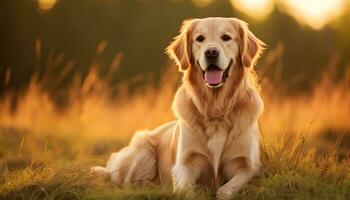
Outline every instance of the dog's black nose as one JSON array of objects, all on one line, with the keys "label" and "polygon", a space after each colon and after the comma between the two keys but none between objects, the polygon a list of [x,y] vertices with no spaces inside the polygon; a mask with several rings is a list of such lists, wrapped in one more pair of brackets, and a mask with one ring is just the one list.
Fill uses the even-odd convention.
[{"label": "dog's black nose", "polygon": [[208,48],[205,52],[205,58],[208,60],[212,60],[210,61],[215,60],[216,60],[220,54],[219,50],[217,48],[213,47],[212,48]]}]

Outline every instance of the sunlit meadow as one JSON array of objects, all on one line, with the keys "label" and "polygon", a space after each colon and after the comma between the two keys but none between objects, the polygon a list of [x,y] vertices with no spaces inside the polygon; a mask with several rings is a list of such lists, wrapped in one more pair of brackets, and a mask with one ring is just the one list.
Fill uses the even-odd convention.
[{"label": "sunlit meadow", "polygon": [[[131,185],[120,188],[101,178],[96,178],[89,173],[89,168],[94,165],[102,165],[107,161],[108,155],[126,145],[135,131],[142,129],[152,129],[175,118],[171,109],[172,100],[175,92],[181,81],[181,74],[171,62],[162,68],[160,81],[150,73],[129,78],[114,84],[113,77],[120,71],[120,62],[124,59],[122,53],[117,53],[111,63],[106,66],[100,62],[100,58],[104,55],[108,42],[102,41],[98,45],[87,75],[75,73],[72,79],[67,83],[66,77],[73,72],[74,62],[64,60],[62,54],[51,54],[45,62],[40,62],[42,58],[42,41],[38,38],[35,43],[36,70],[26,88],[16,92],[7,86],[14,76],[10,69],[6,70],[4,82],[6,92],[0,100],[0,199],[212,199],[216,194],[212,191],[200,191],[194,196],[181,194],[173,195],[170,188],[161,188],[152,184],[141,187]],[[339,76],[336,69],[339,65],[339,58],[336,54],[329,62],[319,78],[313,80],[310,88],[299,92],[290,92],[281,75],[282,65],[280,61],[285,47],[280,44],[275,47],[269,47],[266,54],[256,67],[261,92],[265,105],[265,110],[260,120],[263,167],[261,171],[235,198],[240,199],[350,199],[350,66],[345,66],[344,72]],[[234,8],[258,21],[263,20],[275,10],[279,9],[293,17],[301,24],[318,31],[346,12],[347,0],[318,1],[317,6],[309,6],[312,1],[237,0],[229,2]],[[56,4],[58,0],[38,0],[38,11],[49,12]],[[212,0],[190,0],[193,4],[199,7],[211,6]]]},{"label": "sunlit meadow", "polygon": [[[59,84],[62,77],[70,68],[69,62],[60,76],[46,71],[40,77],[39,73],[33,75],[29,87],[18,96],[16,105],[14,105],[14,97],[10,91],[1,102],[0,107],[1,128],[0,153],[1,157],[0,168],[2,172],[0,195],[6,199],[17,197],[26,199],[30,194],[32,199],[41,198],[85,198],[89,199],[158,198],[172,199],[195,198],[186,196],[173,196],[169,188],[162,189],[152,186],[144,188],[129,188],[119,189],[102,180],[97,180],[88,173],[89,166],[93,164],[103,164],[108,154],[126,145],[128,140],[136,130],[155,127],[174,118],[171,109],[172,98],[180,80],[180,76],[175,67],[170,65],[164,70],[162,78],[156,86],[152,83],[152,77],[138,77],[111,87],[107,77],[102,79],[99,74],[99,63],[93,63],[88,74],[84,79],[77,73],[69,86],[59,92],[66,97],[64,106],[58,106],[47,90],[48,85]],[[320,194],[324,197],[338,197],[342,199],[349,196],[349,167],[348,154],[350,147],[350,112],[350,70],[346,72],[341,80],[335,81],[332,76],[332,70],[335,65],[334,60],[319,81],[315,82],[312,91],[303,94],[291,95],[286,93],[281,82],[274,82],[266,78],[259,79],[265,104],[265,112],[261,120],[263,160],[265,167],[259,178],[253,181],[250,186],[241,192],[240,198],[276,198],[280,197],[291,198],[305,196],[312,197],[313,193],[304,193],[312,188],[318,191],[313,185],[330,187]],[[274,49],[260,66],[261,77],[265,67],[275,67],[273,59],[278,59],[278,50]],[[108,71],[111,76],[118,71],[118,64],[123,57],[118,53]],[[128,91],[128,85],[133,81],[147,83],[135,91]],[[200,198],[212,198],[211,192],[202,192]],[[103,53],[103,42],[97,49],[97,55]],[[315,173],[305,177],[301,174],[310,172]],[[288,194],[289,190],[296,191],[295,195]],[[11,72],[8,72],[7,79],[11,79]],[[58,190],[54,185],[61,185]],[[326,179],[322,173],[328,174]],[[48,70],[54,71],[52,66]],[[303,187],[298,189],[293,187]]]}]

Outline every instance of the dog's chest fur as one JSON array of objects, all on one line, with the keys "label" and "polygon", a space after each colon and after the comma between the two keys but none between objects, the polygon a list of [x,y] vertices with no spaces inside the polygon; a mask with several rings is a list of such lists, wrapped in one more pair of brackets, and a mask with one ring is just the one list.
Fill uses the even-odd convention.
[{"label": "dog's chest fur", "polygon": [[206,122],[207,126],[205,130],[205,133],[208,138],[207,142],[206,144],[213,168],[215,178],[215,182],[218,183],[219,181],[219,168],[222,155],[227,141],[228,135],[228,126],[223,122],[217,121],[213,121],[215,122]]}]

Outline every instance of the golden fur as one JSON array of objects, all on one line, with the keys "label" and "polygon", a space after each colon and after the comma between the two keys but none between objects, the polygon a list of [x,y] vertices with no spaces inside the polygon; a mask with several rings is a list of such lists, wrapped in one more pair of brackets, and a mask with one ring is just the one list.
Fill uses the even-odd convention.
[{"label": "golden fur", "polygon": [[[141,182],[152,182],[164,185],[172,185],[175,192],[191,190],[197,186],[207,186],[217,188],[217,198],[226,199],[233,195],[258,171],[260,164],[258,119],[263,109],[263,103],[255,84],[253,66],[263,50],[264,44],[250,32],[245,22],[234,18],[203,18],[184,21],[180,33],[169,46],[166,50],[171,59],[175,60],[183,74],[182,84],[176,93],[172,108],[178,120],[166,124],[152,131],[142,131],[135,134],[129,145],[118,152],[111,155],[106,167],[93,167],[95,173],[108,175],[112,181],[118,184]],[[231,62],[227,79],[221,87],[215,88],[207,87],[201,73],[204,67],[199,65],[202,53],[208,45],[214,45],[222,50],[223,64],[231,58]],[[232,41],[224,42],[218,36],[220,30],[226,32],[232,37]],[[196,34],[206,34],[208,37],[207,41],[199,43],[195,41]]]}]

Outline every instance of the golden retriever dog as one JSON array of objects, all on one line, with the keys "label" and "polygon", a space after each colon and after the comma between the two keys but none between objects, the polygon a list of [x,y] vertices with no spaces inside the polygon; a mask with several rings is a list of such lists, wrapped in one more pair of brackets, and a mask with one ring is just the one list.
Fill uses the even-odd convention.
[{"label": "golden retriever dog", "polygon": [[254,65],[265,45],[249,31],[247,23],[235,18],[214,18],[194,19],[184,21],[179,34],[167,48],[166,51],[170,58],[175,61],[183,75],[182,83],[175,95],[172,107],[177,119],[150,131],[141,131],[136,133],[128,146],[111,155],[106,167],[96,167],[92,169],[94,173],[108,175],[113,182],[118,184],[152,182],[163,185],[172,185],[174,192],[188,192],[199,186],[217,189],[217,199],[229,199],[248,181],[258,172],[260,165],[259,142],[259,129],[258,120],[263,110],[263,102],[252,77],[254,73]]}]

